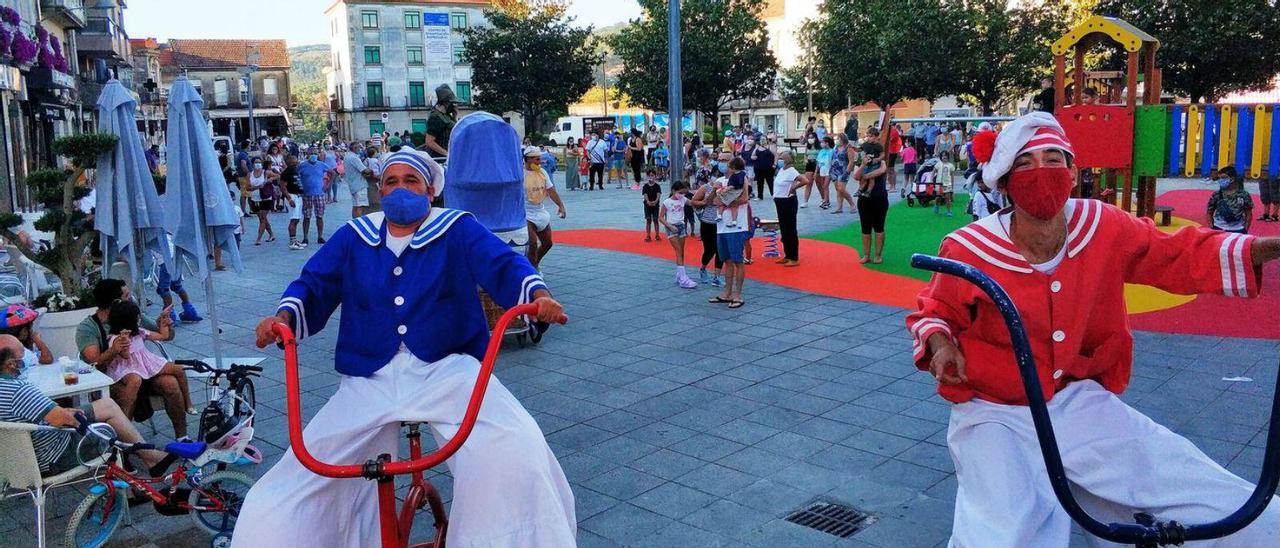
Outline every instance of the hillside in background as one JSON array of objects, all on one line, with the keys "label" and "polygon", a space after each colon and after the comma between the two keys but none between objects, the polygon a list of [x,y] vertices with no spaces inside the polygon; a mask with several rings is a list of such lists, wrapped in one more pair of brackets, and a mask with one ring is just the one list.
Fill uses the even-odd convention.
[{"label": "hillside in background", "polygon": [[330,50],[328,45],[314,45],[298,46],[289,48],[290,62],[290,80],[295,108],[293,116],[301,122],[303,129],[295,132],[294,138],[303,142],[319,141],[328,133],[328,101],[324,69],[330,65]]}]

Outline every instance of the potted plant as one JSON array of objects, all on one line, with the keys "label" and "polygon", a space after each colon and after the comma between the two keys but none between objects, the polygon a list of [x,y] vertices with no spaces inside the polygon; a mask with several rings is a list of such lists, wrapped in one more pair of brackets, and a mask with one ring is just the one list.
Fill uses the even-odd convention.
[{"label": "potted plant", "polygon": [[0,234],[24,257],[54,273],[61,280],[62,292],[42,295],[32,304],[45,307],[48,312],[41,317],[40,328],[46,340],[57,340],[74,336],[74,331],[79,322],[93,312],[93,298],[85,283],[85,275],[95,234],[92,218],[77,206],[77,201],[88,195],[91,189],[79,182],[85,179],[86,171],[94,167],[98,158],[113,149],[119,140],[117,136],[106,134],[82,134],[55,139],[52,150],[71,161],[73,170],[45,169],[30,173],[24,182],[29,186],[36,201],[43,206],[43,215],[33,223],[34,229],[54,234],[52,245],[48,248],[36,247],[35,242],[16,231],[25,221],[16,213],[0,213]]},{"label": "potted plant", "polygon": [[91,217],[79,209],[76,202],[89,194],[89,188],[78,183],[85,178],[86,170],[93,168],[99,156],[112,150],[119,138],[108,134],[82,134],[57,139],[52,146],[55,152],[71,160],[73,170],[45,169],[30,173],[25,180],[37,202],[43,206],[43,216],[34,222],[34,229],[54,234],[52,246],[47,249],[37,248],[28,237],[22,237],[15,229],[23,224],[23,218],[15,213],[0,214],[0,236],[4,236],[23,256],[55,273],[60,278],[65,295],[80,295],[85,287],[84,275],[89,258],[89,249],[95,234]]}]

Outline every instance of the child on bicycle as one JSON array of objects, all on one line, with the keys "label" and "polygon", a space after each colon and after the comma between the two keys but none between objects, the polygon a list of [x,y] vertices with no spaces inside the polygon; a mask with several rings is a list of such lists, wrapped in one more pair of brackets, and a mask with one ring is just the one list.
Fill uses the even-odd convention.
[{"label": "child on bicycle", "polygon": [[[192,403],[187,379],[183,368],[146,348],[146,340],[158,341],[169,340],[168,325],[162,326],[160,332],[153,332],[140,328],[141,312],[136,302],[121,300],[112,305],[109,312],[109,346],[120,336],[129,339],[128,351],[115,358],[104,372],[117,382],[129,375],[136,375],[145,380],[167,375],[175,379],[182,394],[184,409],[166,409],[173,424],[175,436],[181,439],[187,435],[187,425],[184,413],[196,416],[197,412]],[[169,314],[167,307],[163,314]]]}]

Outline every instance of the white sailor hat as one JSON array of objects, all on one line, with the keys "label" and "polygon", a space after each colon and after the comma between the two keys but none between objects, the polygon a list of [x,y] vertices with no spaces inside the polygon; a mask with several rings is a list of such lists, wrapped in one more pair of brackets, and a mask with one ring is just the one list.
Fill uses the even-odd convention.
[{"label": "white sailor hat", "polygon": [[984,183],[991,188],[995,188],[999,180],[1010,171],[1016,158],[1025,153],[1045,149],[1057,149],[1073,157],[1074,150],[1062,127],[1052,115],[1045,112],[1033,112],[1011,122],[1002,130],[997,138],[991,160],[983,166],[982,176]]}]

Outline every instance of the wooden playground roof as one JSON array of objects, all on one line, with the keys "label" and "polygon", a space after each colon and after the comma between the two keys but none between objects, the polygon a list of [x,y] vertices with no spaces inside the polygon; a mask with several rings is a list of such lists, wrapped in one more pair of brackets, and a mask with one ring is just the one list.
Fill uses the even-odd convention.
[{"label": "wooden playground roof", "polygon": [[1097,35],[1104,35],[1111,38],[1127,51],[1132,52],[1139,52],[1144,45],[1150,45],[1155,48],[1159,48],[1159,40],[1121,19],[1095,15],[1073,28],[1061,38],[1053,43],[1052,52],[1056,55],[1065,55],[1069,50],[1078,45]]}]

